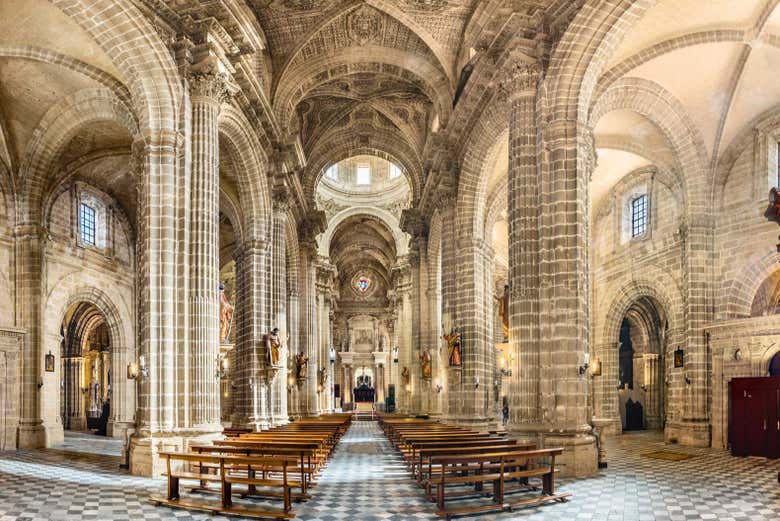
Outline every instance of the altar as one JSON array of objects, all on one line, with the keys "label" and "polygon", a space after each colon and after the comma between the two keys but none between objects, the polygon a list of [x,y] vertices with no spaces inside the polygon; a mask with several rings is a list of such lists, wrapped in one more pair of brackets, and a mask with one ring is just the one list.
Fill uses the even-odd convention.
[{"label": "altar", "polygon": [[363,384],[353,389],[353,395],[355,403],[362,402],[374,403],[375,399],[375,389],[365,384]]}]

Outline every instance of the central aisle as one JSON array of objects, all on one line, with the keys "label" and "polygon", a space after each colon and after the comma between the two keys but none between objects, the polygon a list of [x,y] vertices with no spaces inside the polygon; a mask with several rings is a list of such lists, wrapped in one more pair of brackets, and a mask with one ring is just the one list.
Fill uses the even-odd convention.
[{"label": "central aisle", "polygon": [[296,519],[331,521],[369,521],[380,520],[401,521],[411,519],[440,519],[432,513],[433,505],[425,501],[420,490],[407,472],[399,456],[395,453],[376,422],[370,421],[356,421],[351,424],[348,432],[340,441],[333,457],[312,491],[312,498],[308,503],[295,503]]}]

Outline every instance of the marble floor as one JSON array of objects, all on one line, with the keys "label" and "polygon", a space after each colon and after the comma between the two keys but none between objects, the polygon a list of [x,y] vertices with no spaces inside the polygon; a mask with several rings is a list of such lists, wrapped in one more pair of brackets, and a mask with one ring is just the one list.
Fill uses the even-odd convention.
[{"label": "marble floor", "polygon": [[[609,467],[594,478],[575,480],[559,480],[559,490],[573,493],[572,501],[508,513],[485,515],[475,518],[484,521],[519,519],[578,521],[711,520],[780,521],[780,462],[756,458],[733,458],[724,451],[664,445],[661,437],[653,433],[626,434],[607,442]],[[149,504],[148,496],[164,492],[165,480],[134,477],[119,469],[121,442],[81,433],[67,433],[64,445],[46,450],[28,450],[0,453],[0,521],[77,520],[206,520],[215,517]],[[355,422],[316,486],[311,501],[293,506],[298,519],[329,521],[392,521],[437,519],[432,504],[425,501],[374,422]],[[646,458],[643,454],[660,450],[689,454],[692,458],[678,462]]]}]

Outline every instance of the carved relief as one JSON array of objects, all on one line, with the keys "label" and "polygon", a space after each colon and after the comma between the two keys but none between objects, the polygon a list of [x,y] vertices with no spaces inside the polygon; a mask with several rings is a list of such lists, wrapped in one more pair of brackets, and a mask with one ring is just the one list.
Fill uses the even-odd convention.
[{"label": "carved relief", "polygon": [[357,44],[362,46],[373,40],[377,39],[381,36],[384,26],[384,21],[382,15],[376,10],[366,6],[362,6],[349,15],[347,21],[347,31],[349,38]]}]

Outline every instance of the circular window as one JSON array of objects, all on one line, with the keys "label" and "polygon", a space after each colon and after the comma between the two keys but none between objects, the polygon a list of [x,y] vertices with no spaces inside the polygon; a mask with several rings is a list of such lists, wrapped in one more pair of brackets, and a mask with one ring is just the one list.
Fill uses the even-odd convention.
[{"label": "circular window", "polygon": [[353,289],[360,295],[367,295],[372,287],[372,282],[371,278],[364,274],[359,273],[353,278],[352,285]]}]

